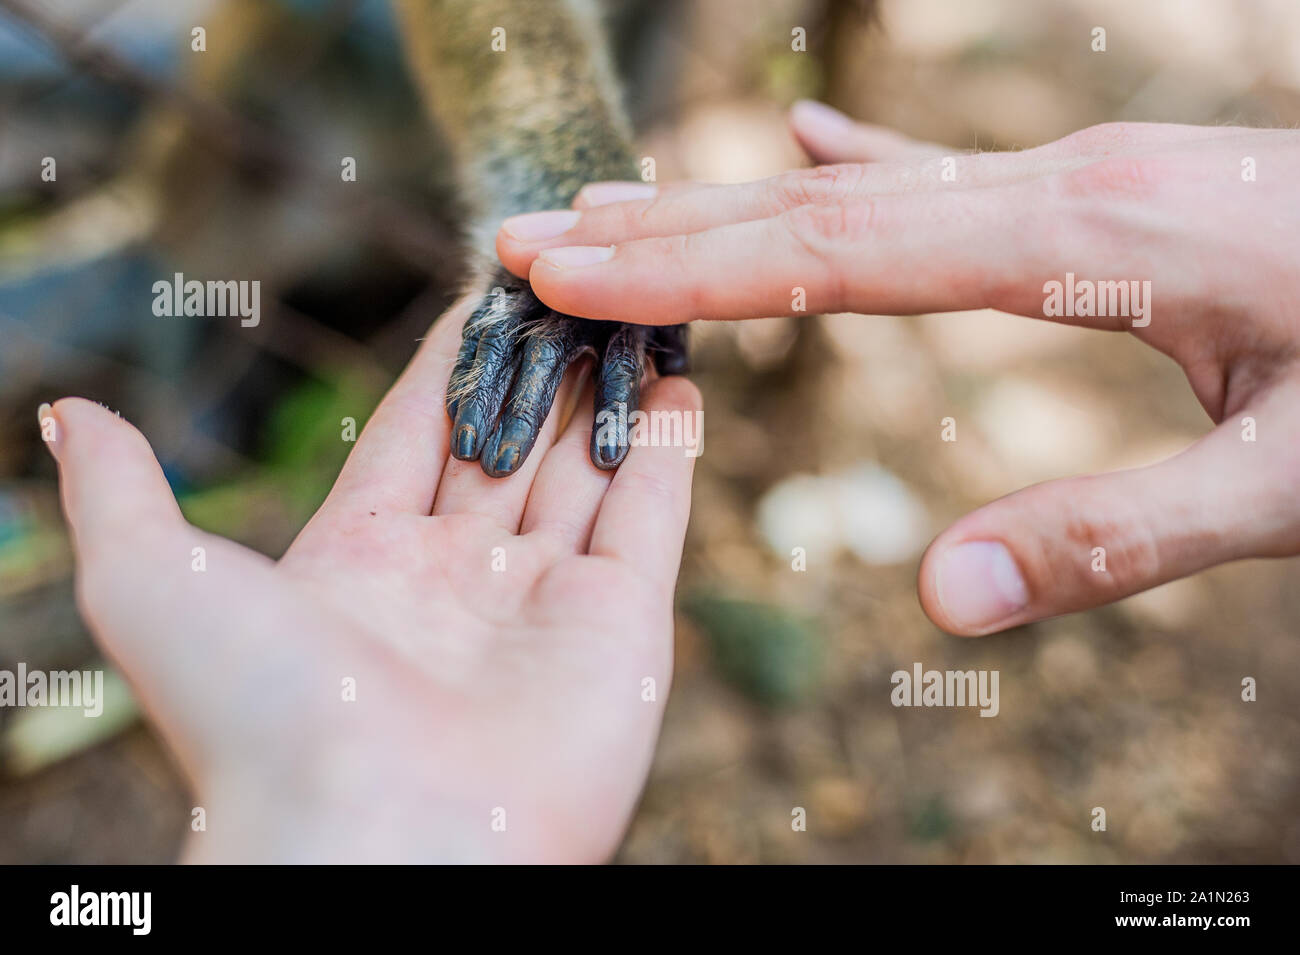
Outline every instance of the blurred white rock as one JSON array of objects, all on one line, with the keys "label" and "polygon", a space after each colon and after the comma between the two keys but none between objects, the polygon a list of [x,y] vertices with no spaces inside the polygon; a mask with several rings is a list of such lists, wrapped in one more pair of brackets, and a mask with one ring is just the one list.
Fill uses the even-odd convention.
[{"label": "blurred white rock", "polygon": [[840,528],[849,549],[865,563],[890,564],[903,562],[919,554],[929,540],[929,518],[922,503],[904,482],[889,471],[874,465],[861,465],[839,479],[836,484],[841,521]]},{"label": "blurred white rock", "polygon": [[759,531],[774,553],[787,559],[795,547],[803,547],[811,557],[848,550],[865,563],[876,565],[896,564],[910,560],[919,554],[930,538],[930,519],[918,496],[900,478],[875,464],[865,463],[843,472],[822,476],[796,475],[774,486],[759,502],[757,516]]},{"label": "blurred white rock", "polygon": [[795,547],[801,547],[811,554],[838,550],[841,538],[837,529],[832,496],[828,494],[826,478],[809,475],[795,475],[775,485],[758,501],[757,516],[759,531],[773,552],[782,558],[788,558]]}]

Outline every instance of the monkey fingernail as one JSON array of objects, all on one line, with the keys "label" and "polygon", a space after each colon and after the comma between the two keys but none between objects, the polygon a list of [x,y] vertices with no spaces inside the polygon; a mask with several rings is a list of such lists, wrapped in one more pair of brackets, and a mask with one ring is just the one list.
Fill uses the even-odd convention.
[{"label": "monkey fingernail", "polygon": [[539,261],[558,269],[581,267],[607,262],[614,254],[614,246],[573,246],[543,250],[539,255]]},{"label": "monkey fingernail", "polygon": [[472,426],[466,425],[460,428],[457,434],[457,440],[455,456],[463,460],[472,460],[474,456],[476,440],[476,431]]},{"label": "monkey fingernail", "polygon": [[506,219],[502,224],[502,229],[511,237],[519,241],[529,242],[547,240],[563,234],[573,228],[581,218],[581,213],[574,210],[553,210],[516,216]]},{"label": "monkey fingernail", "polygon": [[587,184],[581,189],[575,201],[580,207],[589,208],[625,201],[632,201],[653,198],[657,195],[657,186],[648,183],[612,181]]},{"label": "monkey fingernail", "polygon": [[495,475],[505,475],[513,472],[521,461],[520,448],[512,443],[501,447],[498,452],[493,463],[493,471]]},{"label": "monkey fingernail", "polygon": [[602,470],[612,470],[618,467],[626,456],[627,447],[612,441],[608,443],[600,443],[595,445],[595,453],[592,457],[593,463]]}]

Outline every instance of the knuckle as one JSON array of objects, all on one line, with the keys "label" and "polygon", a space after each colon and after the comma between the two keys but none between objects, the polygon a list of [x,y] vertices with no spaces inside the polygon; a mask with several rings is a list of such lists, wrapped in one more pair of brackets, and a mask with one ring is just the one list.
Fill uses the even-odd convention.
[{"label": "knuckle", "polygon": [[831,259],[839,243],[854,242],[865,238],[873,229],[875,217],[875,204],[871,199],[858,202],[845,204],[805,205],[786,214],[786,221],[794,236],[815,256],[823,260]]},{"label": "knuckle", "polygon": [[[1076,515],[1066,526],[1066,538],[1073,546],[1070,550],[1088,559],[1083,565],[1085,578],[1092,587],[1117,597],[1137,590],[1160,577],[1161,560],[1158,542],[1148,523],[1137,515],[1115,515],[1110,516]],[[1094,570],[1092,560],[1096,548],[1104,548],[1105,570]]]},{"label": "knuckle", "polygon": [[819,205],[841,201],[852,195],[862,181],[863,173],[860,164],[836,164],[794,171],[772,178],[770,186],[771,202],[779,211],[788,211],[807,205]]},{"label": "knuckle", "polygon": [[601,373],[603,381],[619,383],[625,388],[635,385],[640,379],[643,367],[640,351],[629,348],[620,348],[606,354]]},{"label": "knuckle", "polygon": [[538,329],[536,333],[526,338],[522,347],[524,363],[531,366],[543,366],[553,373],[565,350],[563,339],[566,329],[557,323]]},{"label": "knuckle", "polygon": [[624,224],[632,233],[653,234],[656,224],[668,218],[664,213],[665,205],[664,196],[656,196],[643,201],[621,211],[624,217]]},{"label": "knuckle", "polygon": [[482,336],[475,356],[479,362],[500,360],[503,356],[514,351],[517,345],[519,337],[518,330],[511,324],[503,321],[495,324],[485,330]]},{"label": "knuckle", "polygon": [[512,396],[501,423],[493,434],[494,439],[510,430],[512,437],[519,437],[514,432],[516,428],[520,429],[530,437],[535,438],[543,425],[551,407],[551,396],[535,391],[521,391]]},{"label": "knuckle", "polygon": [[1132,157],[1127,156],[1102,159],[1055,175],[1054,180],[1058,192],[1069,198],[1080,198],[1104,196],[1145,196],[1151,194],[1168,175],[1168,166],[1165,161],[1154,157]]}]

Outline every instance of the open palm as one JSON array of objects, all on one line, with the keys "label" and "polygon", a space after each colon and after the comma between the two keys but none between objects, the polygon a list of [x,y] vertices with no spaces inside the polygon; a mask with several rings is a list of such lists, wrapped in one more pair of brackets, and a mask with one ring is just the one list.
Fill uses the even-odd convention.
[{"label": "open palm", "polygon": [[[327,500],[279,562],[187,525],[146,442],[134,428],[90,402],[67,398],[42,414],[54,420],[52,442],[77,551],[79,601],[92,630],[126,675],[192,781],[208,827],[191,838],[189,857],[204,860],[507,859],[596,860],[615,849],[648,769],[671,676],[672,597],[688,513],[693,458],[674,447],[633,447],[619,472],[601,472],[587,460],[593,401],[588,387],[561,433],[560,417],[578,383],[570,375],[527,462],[508,480],[488,479],[476,463],[450,459],[443,393],[468,306],[463,302],[444,317],[370,420]],[[674,377],[651,385],[643,408],[694,412],[700,399],[690,382]]]}]

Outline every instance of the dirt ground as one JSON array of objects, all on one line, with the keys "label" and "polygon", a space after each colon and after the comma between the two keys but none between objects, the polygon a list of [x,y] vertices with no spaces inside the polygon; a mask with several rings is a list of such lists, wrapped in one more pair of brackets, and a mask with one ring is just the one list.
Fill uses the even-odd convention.
[{"label": "dirt ground", "polygon": [[[822,316],[695,328],[695,378],[705,395],[705,434],[679,591],[676,674],[655,766],[618,860],[627,863],[973,863],[1300,862],[1300,720],[1289,702],[1300,696],[1297,561],[1244,561],[1098,609],[971,641],[947,636],[926,620],[914,592],[919,554],[934,533],[978,505],[1040,480],[1155,462],[1185,446],[1211,427],[1175,364],[1133,339],[982,312],[901,317]],[[661,39],[680,65],[678,100],[640,138],[661,179],[745,180],[803,163],[784,126],[782,109],[798,95],[821,95],[852,114],[955,149],[1025,149],[1099,122],[1112,120],[1294,126],[1300,122],[1300,6],[1286,0],[886,0],[874,26],[844,16],[813,20],[804,3],[709,0]],[[191,803],[167,756],[146,726],[126,719],[126,728],[36,771],[0,777],[0,862],[164,862],[175,857]],[[94,657],[72,607],[69,559],[50,469],[29,454],[33,437],[0,441],[6,534],[0,534],[0,665],[76,666]],[[333,462],[295,495],[257,476],[280,460],[236,460],[234,481],[192,500],[209,522],[274,554],[289,540]],[[890,674],[919,662],[928,670],[998,670],[1001,708],[990,720],[971,709],[893,707]],[[36,403],[9,378],[1,440],[27,429]],[[21,337],[4,345],[7,374],[40,349]],[[811,50],[803,61],[788,54],[791,25],[808,22]],[[366,347],[390,364],[395,337],[370,337]],[[789,544],[805,547],[806,571],[792,570]],[[1243,678],[1257,680],[1258,700],[1242,702]],[[1107,51],[1093,51],[1094,28],[1106,29]],[[1092,829],[1095,807],[1106,810],[1106,831]],[[942,440],[943,419],[955,422],[957,441]],[[13,717],[0,711],[0,734],[13,732]],[[798,808],[806,811],[806,831],[791,827]],[[848,488],[849,506],[827,489]]]}]

